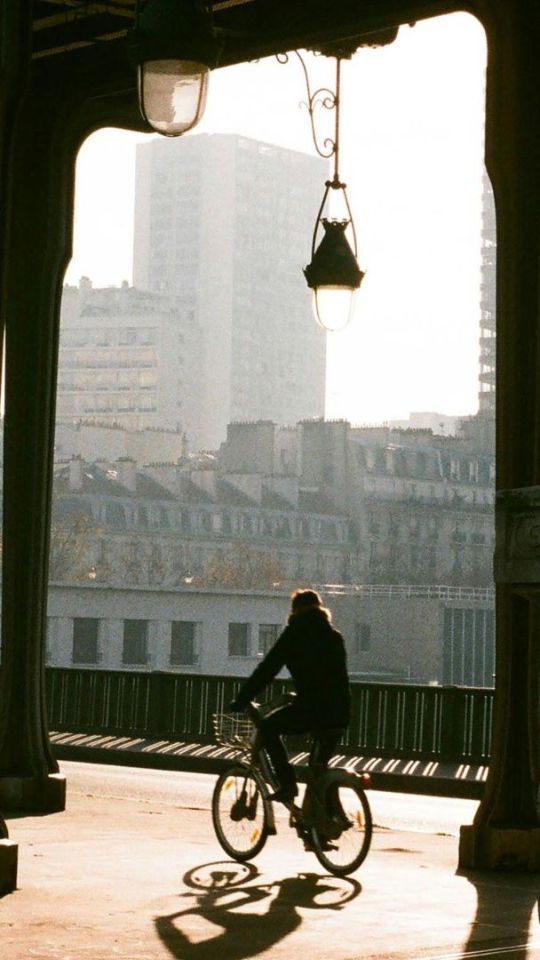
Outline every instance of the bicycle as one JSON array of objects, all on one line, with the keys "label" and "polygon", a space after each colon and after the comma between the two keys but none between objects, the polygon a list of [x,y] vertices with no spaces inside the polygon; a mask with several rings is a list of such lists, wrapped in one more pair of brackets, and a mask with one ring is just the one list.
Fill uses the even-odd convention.
[{"label": "bicycle", "polygon": [[[269,836],[276,834],[274,811],[270,794],[278,788],[267,754],[258,744],[257,729],[262,714],[257,705],[250,703],[245,716],[223,713],[215,714],[213,718],[216,739],[219,744],[237,749],[240,755],[218,778],[212,796],[212,819],[217,838],[222,848],[232,859],[242,862],[250,861],[263,849]],[[345,876],[357,870],[367,856],[372,839],[372,817],[365,789],[369,784],[369,774],[358,775],[341,768],[319,769],[316,759],[323,732],[313,737],[308,765],[309,777],[301,806],[294,802],[285,804],[289,812],[289,824],[323,867],[335,876]],[[335,735],[338,731],[324,731]]]}]

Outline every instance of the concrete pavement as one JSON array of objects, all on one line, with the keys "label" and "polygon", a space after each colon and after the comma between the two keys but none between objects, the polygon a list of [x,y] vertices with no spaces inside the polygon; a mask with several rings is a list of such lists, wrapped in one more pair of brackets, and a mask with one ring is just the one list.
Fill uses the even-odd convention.
[{"label": "concrete pavement", "polygon": [[503,874],[456,875],[457,841],[455,837],[377,830],[369,858],[352,879],[340,880],[326,876],[312,854],[306,853],[284,822],[252,865],[240,866],[229,861],[217,844],[207,810],[162,804],[159,798],[70,794],[68,784],[68,809],[62,814],[9,820],[10,836],[19,843],[19,891],[0,900],[0,955],[3,960],[108,960],[115,957],[124,960],[244,960],[257,956],[279,960],[310,956],[310,960],[356,960],[360,958],[455,958],[463,956],[517,960],[540,957],[540,928],[538,912],[540,877]]}]

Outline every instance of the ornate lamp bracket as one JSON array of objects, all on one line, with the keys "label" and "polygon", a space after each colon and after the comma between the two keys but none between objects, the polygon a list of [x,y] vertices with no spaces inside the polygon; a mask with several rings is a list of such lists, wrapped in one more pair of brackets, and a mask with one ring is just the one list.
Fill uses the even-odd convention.
[{"label": "ornate lamp bracket", "polygon": [[[340,57],[336,57],[336,91],[326,87],[321,87],[312,92],[306,63],[299,50],[292,51],[299,60],[304,76],[307,94],[307,101],[301,101],[300,106],[306,108],[309,114],[313,142],[317,152],[322,158],[329,159],[339,153],[339,134],[338,130],[339,120]],[[317,108],[336,111],[335,130],[334,138],[327,137],[321,142],[316,128],[315,117]],[[277,54],[278,62],[284,64],[289,62],[289,54]]]},{"label": "ornate lamp bracket", "polygon": [[[313,142],[318,155],[325,159],[334,159],[333,178],[325,182],[325,190],[316,221],[312,244],[312,257],[315,250],[317,233],[322,220],[322,216],[330,190],[342,191],[344,204],[347,215],[345,222],[351,228],[354,256],[357,257],[357,241],[354,223],[347,193],[347,185],[341,179],[339,171],[340,151],[339,135],[340,129],[341,63],[343,59],[349,59],[353,51],[330,53],[324,55],[335,56],[336,64],[335,90],[323,86],[312,91],[307,65],[299,50],[293,50],[302,68],[306,85],[307,99],[299,104],[308,111]],[[317,130],[316,118],[321,109],[334,112],[334,135],[322,139]],[[284,64],[289,62],[289,54],[283,53],[276,56],[278,62]],[[322,55],[322,51],[315,51],[315,55]]]}]

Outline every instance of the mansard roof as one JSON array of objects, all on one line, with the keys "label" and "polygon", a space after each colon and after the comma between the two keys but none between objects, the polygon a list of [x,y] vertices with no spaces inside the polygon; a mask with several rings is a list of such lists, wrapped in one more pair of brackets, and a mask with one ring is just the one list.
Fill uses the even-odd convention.
[{"label": "mansard roof", "polygon": [[173,494],[142,471],[136,471],[136,487],[135,491],[130,490],[127,486],[121,483],[118,477],[118,471],[114,468],[100,464],[81,461],[81,484],[75,489],[70,486],[70,465],[63,466],[56,472],[54,484],[55,494],[63,498],[70,498],[74,500],[81,495],[88,495],[100,497],[133,498],[157,501],[175,499]]},{"label": "mansard roof", "polygon": [[215,496],[186,477],[182,478],[178,494],[174,494],[142,470],[136,470],[136,487],[135,492],[119,480],[119,472],[115,467],[97,463],[90,463],[80,460],[80,485],[76,487],[70,486],[70,465],[66,464],[56,471],[54,484],[55,508],[58,513],[72,512],[82,507],[90,498],[145,501],[156,503],[165,501],[174,502],[179,506],[226,507],[279,511],[288,513],[326,515],[334,517],[346,517],[345,512],[334,504],[327,496],[317,490],[300,489],[296,506],[283,497],[262,485],[260,501],[251,497],[220,476],[216,476]]}]

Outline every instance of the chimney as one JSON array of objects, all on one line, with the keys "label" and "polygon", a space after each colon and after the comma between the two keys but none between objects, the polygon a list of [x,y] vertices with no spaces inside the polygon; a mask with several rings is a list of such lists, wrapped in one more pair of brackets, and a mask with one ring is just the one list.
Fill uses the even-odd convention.
[{"label": "chimney", "polygon": [[118,482],[132,493],[136,493],[136,461],[128,457],[121,457],[116,461],[117,465]]},{"label": "chimney", "polygon": [[86,276],[81,276],[79,280],[79,290],[92,290],[93,286],[91,279]]}]

